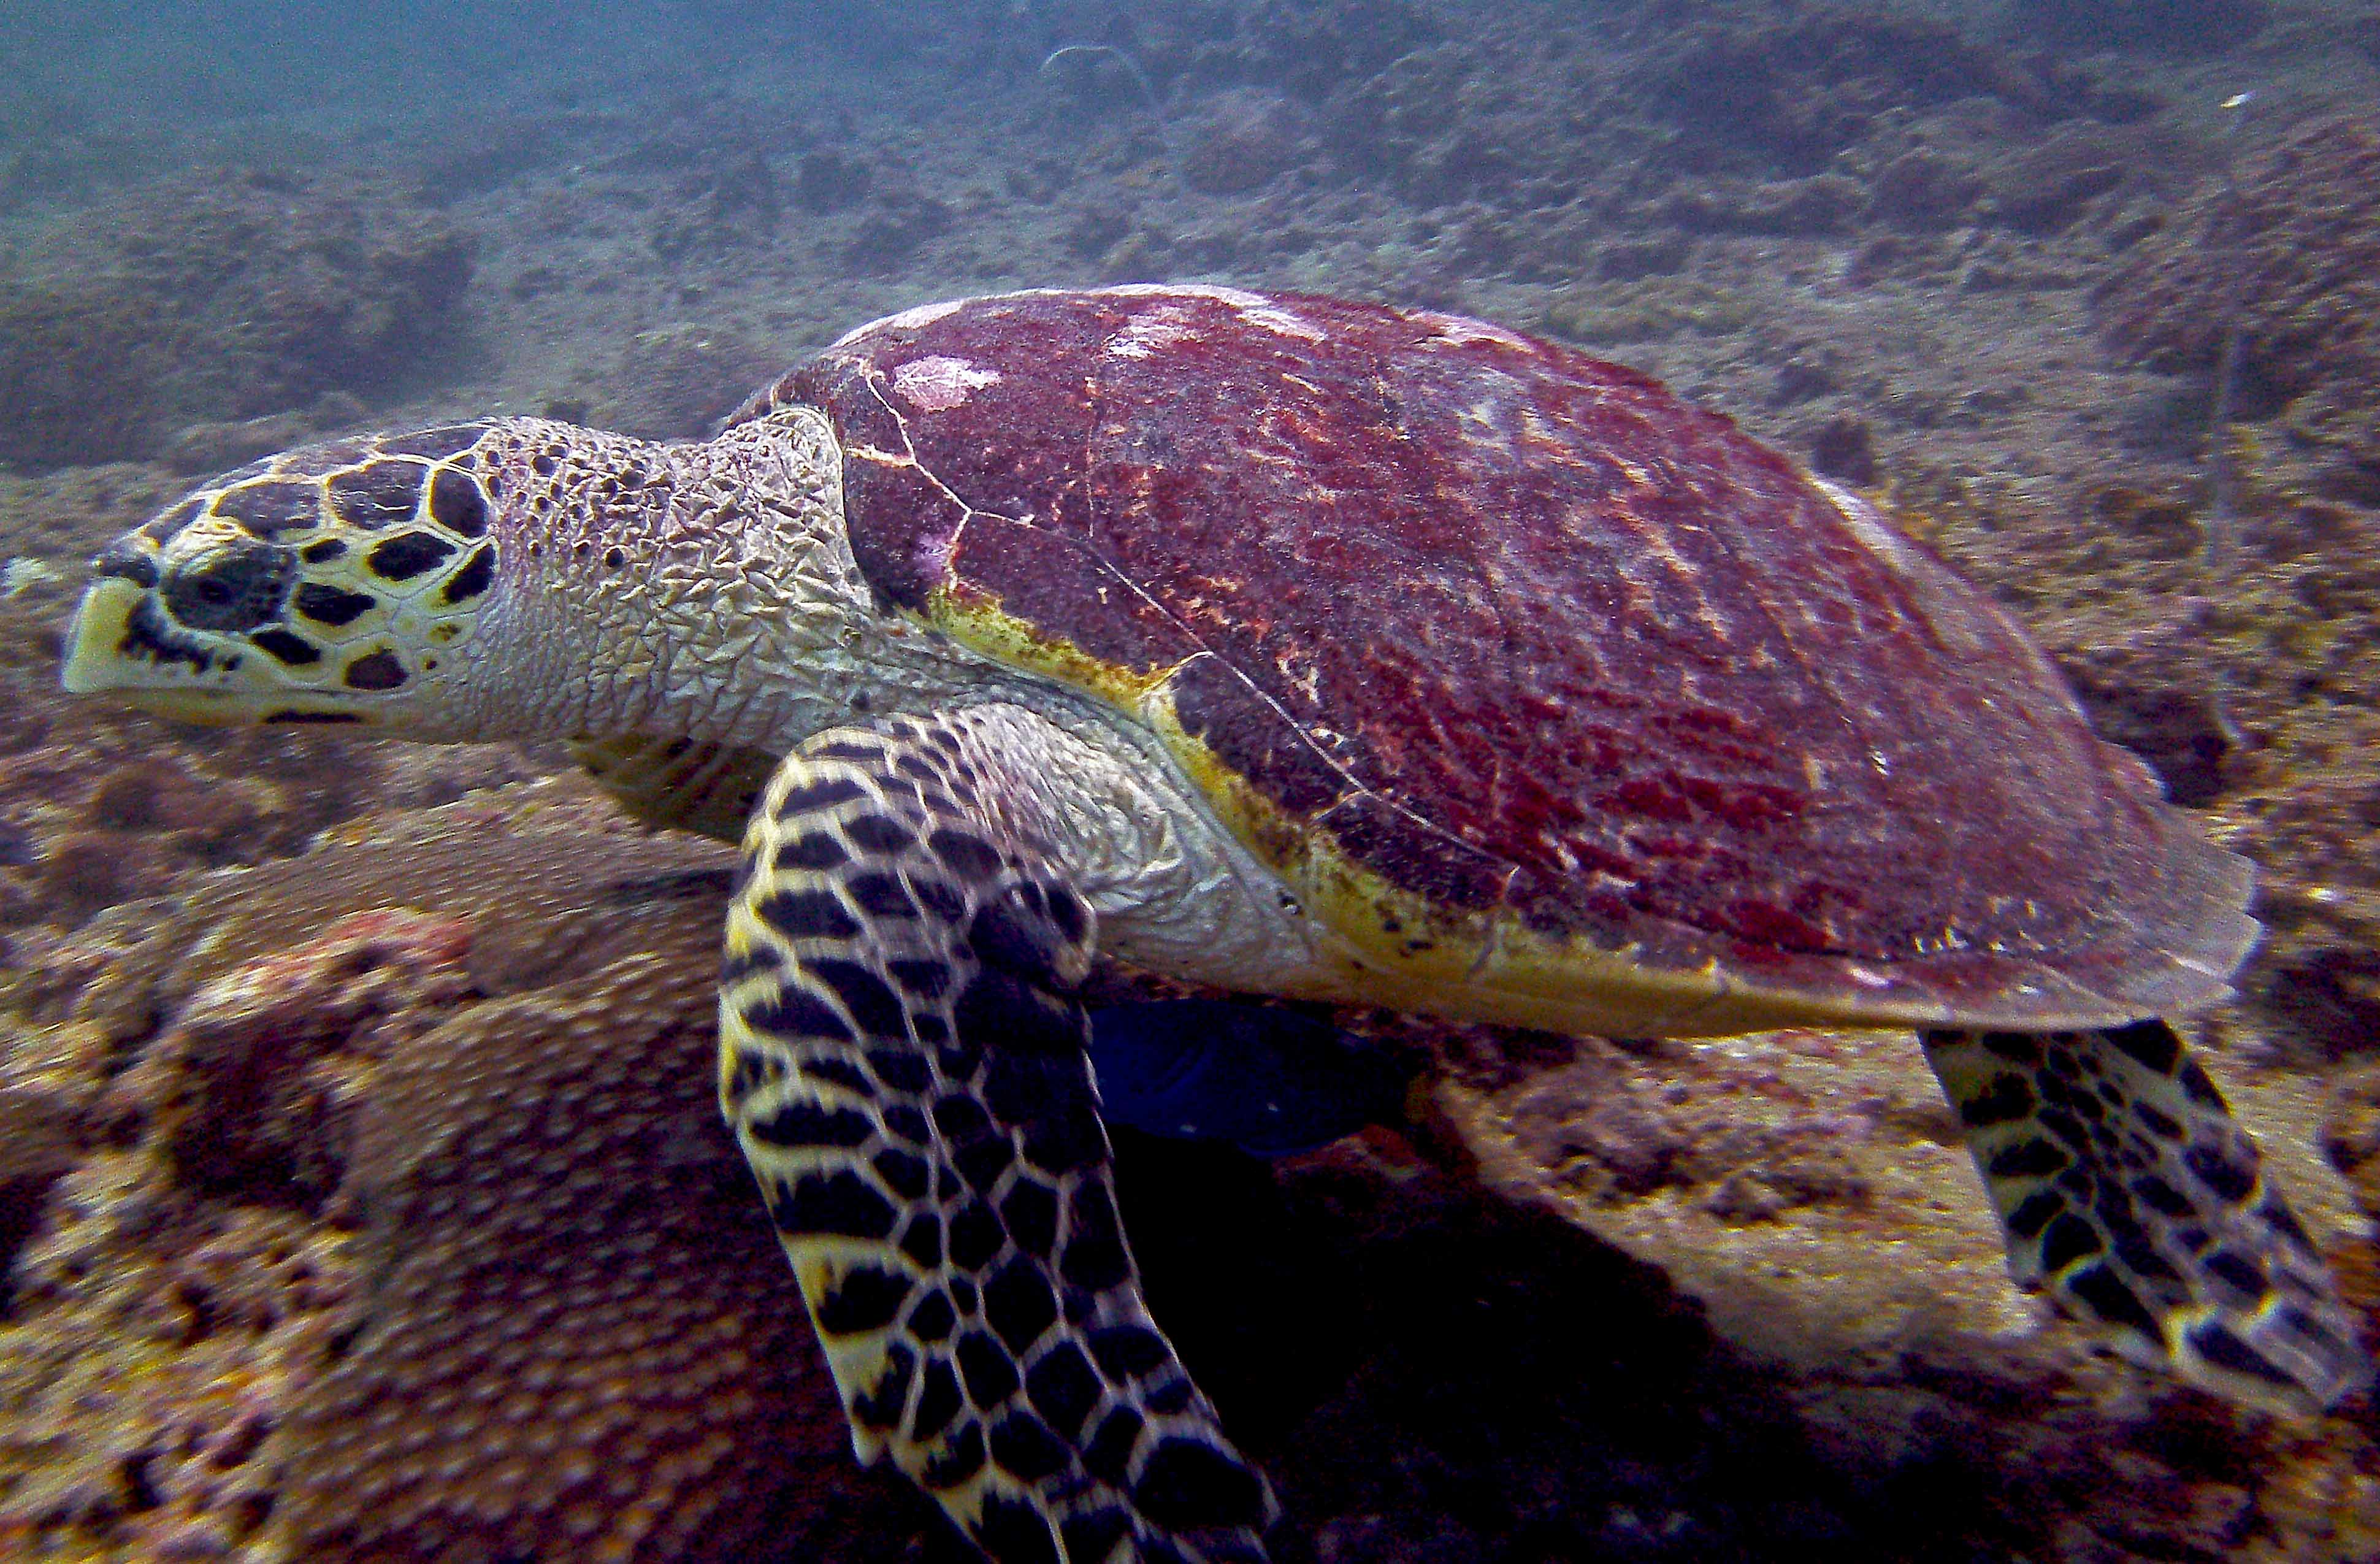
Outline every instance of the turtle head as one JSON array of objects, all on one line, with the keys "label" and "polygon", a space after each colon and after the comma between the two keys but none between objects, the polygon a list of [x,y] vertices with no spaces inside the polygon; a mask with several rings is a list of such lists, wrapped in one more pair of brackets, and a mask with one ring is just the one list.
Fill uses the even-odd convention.
[{"label": "turtle head", "polygon": [[[207,482],[102,552],[70,634],[62,679],[69,692],[116,694],[164,716],[205,723],[367,723],[388,736],[431,740],[582,738],[637,734],[707,738],[764,695],[782,707],[817,676],[800,664],[803,646],[832,641],[839,621],[800,595],[832,578],[842,605],[867,602],[847,555],[815,546],[843,534],[828,484],[830,430],[762,418],[706,443],[665,445],[538,418],[517,418],[299,448]],[[768,646],[793,660],[764,667],[753,655],[758,622],[777,627]],[[816,700],[843,710],[821,686]]]},{"label": "turtle head", "polygon": [[114,692],[165,717],[212,723],[371,723],[411,737],[466,736],[470,703],[460,698],[477,662],[511,528],[494,497],[493,468],[483,449],[496,427],[478,424],[300,448],[208,481],[102,552],[76,617],[61,676],[69,692]]}]

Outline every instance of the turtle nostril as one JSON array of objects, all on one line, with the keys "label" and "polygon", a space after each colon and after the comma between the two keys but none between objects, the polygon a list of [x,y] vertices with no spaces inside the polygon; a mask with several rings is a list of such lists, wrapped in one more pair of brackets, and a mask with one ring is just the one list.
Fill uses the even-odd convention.
[{"label": "turtle nostril", "polygon": [[119,541],[107,548],[93,562],[94,573],[100,576],[121,578],[145,588],[154,588],[160,580],[159,570],[153,555],[127,542]]}]

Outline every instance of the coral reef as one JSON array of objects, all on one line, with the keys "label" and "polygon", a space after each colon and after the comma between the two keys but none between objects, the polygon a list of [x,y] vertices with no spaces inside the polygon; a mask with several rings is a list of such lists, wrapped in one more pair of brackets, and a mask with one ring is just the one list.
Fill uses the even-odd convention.
[{"label": "coral reef", "polygon": [[1237,194],[1257,188],[1284,171],[1305,163],[1311,155],[1311,118],[1291,99],[1252,89],[1240,89],[1214,95],[1194,122],[1175,131],[1185,146],[1178,160],[1181,176],[1193,188],[1218,194]]},{"label": "coral reef", "polygon": [[472,271],[473,244],[455,224],[413,207],[383,180],[347,183],[255,172],[239,180],[172,178],[137,188],[40,236],[0,280],[0,383],[11,415],[0,423],[0,461],[31,468],[147,455],[180,422],[283,413],[331,392],[382,393],[415,375],[444,376],[468,355],[459,308]]},{"label": "coral reef", "polygon": [[1975,39],[1948,20],[1855,4],[1779,5],[1754,1],[1712,6],[1674,3],[1652,7],[1656,25],[1666,25],[1676,41],[1659,75],[1658,103],[1685,133],[1783,170],[1812,173],[1836,152],[1864,139],[1878,117],[1893,111],[1933,107],[1962,99],[1991,97],[2046,119],[2097,109],[2087,73],[2045,55],[2021,55]]},{"label": "coral reef", "polygon": [[[299,1558],[445,1559],[477,1548],[512,1557],[892,1558],[926,1521],[926,1505],[897,1484],[856,1481],[839,1403],[743,1164],[719,1121],[712,1079],[711,1000],[685,976],[706,963],[715,940],[708,903],[717,875],[679,869],[655,876],[582,843],[530,840],[511,851],[565,863],[559,896],[544,891],[537,915],[627,954],[581,977],[469,1009],[381,1068],[362,1096],[346,1198],[362,1222],[358,1258],[374,1301],[319,1381],[289,1409],[278,1531]],[[644,914],[638,940],[604,939],[587,902]],[[470,927],[495,936],[517,907],[482,911]],[[708,862],[710,855],[678,849],[663,860]]]},{"label": "coral reef", "polygon": [[619,353],[615,368],[577,411],[581,418],[621,431],[658,439],[704,438],[758,386],[783,369],[782,362],[735,330],[680,324],[644,331]]},{"label": "coral reef", "polygon": [[[54,660],[81,556],[166,502],[184,479],[340,426],[529,409],[682,438],[843,328],[929,298],[1002,287],[1169,276],[1390,297],[1549,330],[1649,369],[1842,480],[1864,486],[2031,624],[2100,724],[2259,867],[2265,940],[2234,1005],[2192,1026],[2362,1308],[2380,1310],[2380,349],[2374,346],[2380,33],[2345,0],[2007,0],[1989,7],[1824,0],[1579,7],[1427,0],[1275,0],[1150,6],[1043,2],[870,11],[867,38],[756,36],[715,13],[716,53],[650,41],[492,86],[483,113],[342,103],[339,129],[273,105],[219,142],[142,140],[90,110],[11,110],[0,176],[0,1553],[50,1558],[820,1558],[960,1564],[970,1556],[902,1484],[853,1468],[789,1284],[708,1107],[718,855],[627,829],[546,750],[399,751],[322,734],[208,733],[57,696]],[[1284,1561],[2027,1558],[2062,1563],[2380,1560],[2380,1446],[2369,1407],[2300,1426],[2240,1412],[2104,1358],[2009,1287],[1979,1188],[1907,1040],[1797,1032],[1694,1045],[1577,1041],[1345,1013],[1341,1024],[1437,1057],[1431,1117],[1273,1165],[1120,1135],[1122,1193],[1158,1311],[1285,1501]],[[2246,346],[2223,503],[2206,479],[2209,383],[2231,320]],[[1111,58],[1042,64],[1062,43],[1130,50],[1163,122]],[[1167,989],[1110,971],[1108,998]],[[2270,80],[2244,119],[2215,103]]]},{"label": "coral reef", "polygon": [[[109,1079],[114,1029],[89,1009],[57,1029],[58,1047],[40,1056],[11,1049],[6,1068],[42,1079],[52,1111],[50,1134],[73,1140],[79,1153],[16,1260],[0,1391],[12,1435],[0,1448],[0,1534],[21,1557],[42,1554],[69,1534],[129,1558],[215,1557],[254,1532],[275,1502],[270,1459],[258,1453],[318,1361],[353,1277],[339,1237],[306,1211],[337,1178],[325,1163],[339,1081],[361,1061],[421,1032],[457,990],[455,940],[433,920],[400,915],[355,919],[200,985],[130,1073]],[[157,941],[128,920],[115,927],[127,949]]]},{"label": "coral reef", "polygon": [[2370,504],[2380,498],[2380,127],[2364,119],[2333,119],[2308,126],[2244,163],[2234,180],[2210,180],[2097,291],[2104,330],[2125,353],[2163,370],[2212,372],[2228,334],[2238,332],[2251,401],[2282,406],[2289,435],[2333,454],[2327,487]]},{"label": "coral reef", "polygon": [[[0,1341],[0,1535],[27,1554],[272,1559],[965,1558],[914,1493],[855,1468],[796,1296],[712,1105],[710,967],[725,855],[625,827],[581,786],[542,785],[420,814],[356,821],[302,859],[192,882],[169,903],[128,905],[45,955],[55,1023],[16,1034],[6,1090],[46,1090],[52,1185]],[[1267,1168],[1223,1150],[1122,1136],[1120,1183],[1157,1307],[1324,1558],[1765,1557],[1786,1538],[1872,1558],[2056,1551],[2070,1534],[2212,1554],[2275,1528],[2306,1530],[2282,1458],[2336,1475],[2358,1446],[2343,1426],[2311,1458],[2276,1426],[2098,1360],[2007,1287],[1990,1217],[1913,1048],[1813,1034],[1638,1050],[1349,1014],[1341,1019],[1439,1054],[1439,1158],[1476,1157],[1488,1189],[1451,1179],[1388,1130]],[[1151,990],[1111,974],[1102,998]]]},{"label": "coral reef", "polygon": [[[49,1107],[7,1172],[65,1185],[23,1254],[0,1352],[10,1426],[46,1434],[0,1442],[0,1537],[36,1550],[76,1537],[127,1557],[457,1558],[475,1548],[535,1557],[888,1558],[925,1511],[900,1485],[853,1481],[840,1412],[783,1261],[716,1113],[710,1060],[710,998],[698,978],[715,943],[716,849],[613,833],[582,801],[493,841],[456,841],[452,819],[356,830],[353,842],[127,914],[86,940],[115,948],[48,996],[82,1051],[1,1091],[12,1111]],[[110,1078],[114,1049],[138,1061]]]},{"label": "coral reef", "polygon": [[2045,39],[2064,46],[2150,48],[2189,55],[2221,52],[2253,38],[2270,22],[2274,7],[2265,0],[2007,0],[2002,8],[2004,25],[2012,35]]},{"label": "coral reef", "polygon": [[[58,620],[70,602],[74,577],[62,569],[50,572],[11,600],[0,600],[0,839],[15,845],[0,854],[0,955],[14,930],[31,940],[42,924],[71,927],[107,905],[164,894],[186,871],[260,862],[303,852],[322,830],[371,807],[443,803],[474,787],[517,782],[552,769],[555,758],[531,756],[514,746],[403,750],[357,744],[325,734],[196,730],[99,703],[65,702],[55,692]],[[137,521],[164,490],[153,477],[105,500],[47,483],[35,491],[48,502],[91,503],[97,534],[60,551],[93,552],[109,527]],[[0,997],[30,976],[0,960]]]}]

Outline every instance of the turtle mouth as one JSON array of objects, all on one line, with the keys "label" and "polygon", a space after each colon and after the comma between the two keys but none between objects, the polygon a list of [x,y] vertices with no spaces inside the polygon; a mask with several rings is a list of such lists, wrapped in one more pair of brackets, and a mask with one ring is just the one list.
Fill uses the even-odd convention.
[{"label": "turtle mouth", "polygon": [[267,722],[358,723],[369,720],[337,694],[289,688],[263,681],[254,649],[237,638],[188,630],[162,609],[155,589],[132,571],[110,570],[97,576],[83,594],[68,631],[59,679],[70,695],[115,695],[151,713],[179,721],[218,726]]},{"label": "turtle mouth", "polygon": [[97,694],[150,688],[194,693],[188,682],[219,669],[224,659],[201,638],[178,632],[160,612],[150,587],[128,571],[114,570],[96,577],[81,598],[69,630],[60,682],[69,694]]}]

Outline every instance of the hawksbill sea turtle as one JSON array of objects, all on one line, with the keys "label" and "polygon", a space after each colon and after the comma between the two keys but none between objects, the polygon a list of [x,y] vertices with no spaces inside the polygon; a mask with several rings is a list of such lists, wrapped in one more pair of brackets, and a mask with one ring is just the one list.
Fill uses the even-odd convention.
[{"label": "hawksbill sea turtle", "polygon": [[865,1461],[889,1456],[1000,1560],[1259,1559],[1278,1507],[1145,1309],[1118,1215],[1079,986],[1096,952],[1206,986],[1570,1031],[1695,1037],[1797,1024],[1916,1029],[2004,1221],[2012,1272],[2128,1355],[2253,1403],[2324,1407],[2364,1384],[2369,1368],[2319,1255],[2168,1017],[2216,1000],[2252,942],[2249,867],[2164,804],[2145,767],[2095,736],[2048,662],[2010,617],[1844,491],[1633,370],[1479,321],[1366,303],[1186,285],[1018,293],[919,307],[859,328],[748,401],[713,440],[664,445],[524,417],[303,447],[210,482],[103,552],[71,634],[63,679],[186,721],[346,724],[422,740],[563,738],[637,817],[743,842],[721,970],[721,1096],[798,1278]]}]

